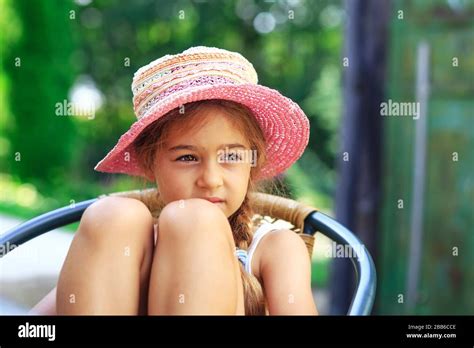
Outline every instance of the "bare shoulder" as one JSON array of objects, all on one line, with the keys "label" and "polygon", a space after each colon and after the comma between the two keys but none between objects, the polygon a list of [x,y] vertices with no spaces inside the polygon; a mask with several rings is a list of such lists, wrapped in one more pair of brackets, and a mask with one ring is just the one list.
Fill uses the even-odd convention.
[{"label": "bare shoulder", "polygon": [[107,196],[97,200],[86,209],[81,219],[81,224],[87,223],[98,224],[106,223],[109,224],[122,224],[125,222],[134,224],[144,222],[148,223],[152,221],[152,217],[150,211],[144,203],[136,199],[124,197],[111,196]]},{"label": "bare shoulder", "polygon": [[269,268],[268,266],[275,263],[275,260],[285,260],[303,255],[308,259],[306,246],[302,238],[295,232],[289,229],[276,229],[265,235],[261,240],[254,254],[255,262],[252,269],[253,272],[257,278],[261,279],[262,275],[262,271],[265,267]]},{"label": "bare shoulder", "polygon": [[289,257],[303,253],[307,258],[307,250],[304,240],[296,233],[289,229],[277,229],[266,235],[261,242],[261,246],[262,264],[271,259],[277,257],[281,258],[282,252],[287,257]]}]

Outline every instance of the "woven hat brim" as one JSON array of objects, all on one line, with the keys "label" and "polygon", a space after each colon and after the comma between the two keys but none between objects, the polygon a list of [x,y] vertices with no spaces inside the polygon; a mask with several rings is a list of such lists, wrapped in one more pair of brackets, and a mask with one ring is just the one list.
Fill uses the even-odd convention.
[{"label": "woven hat brim", "polygon": [[283,172],[291,166],[296,160],[300,158],[309,141],[309,121],[300,106],[283,95],[278,91],[258,84],[243,84],[239,85],[218,85],[198,87],[174,94],[158,103],[148,110],[144,116],[133,124],[127,132],[123,134],[113,148],[95,167],[96,171],[111,173],[120,173],[148,178],[139,167],[133,148],[132,143],[147,126],[170,111],[184,104],[196,101],[214,99],[223,99],[243,104],[253,112],[264,134],[267,144],[267,161],[260,173],[258,179],[271,178]]}]

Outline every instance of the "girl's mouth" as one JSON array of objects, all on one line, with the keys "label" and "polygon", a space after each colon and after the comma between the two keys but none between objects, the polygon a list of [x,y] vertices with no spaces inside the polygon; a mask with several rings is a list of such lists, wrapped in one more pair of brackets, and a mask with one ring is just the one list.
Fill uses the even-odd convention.
[{"label": "girl's mouth", "polygon": [[202,198],[209,201],[213,203],[223,203],[224,201],[224,200],[217,197],[209,197],[205,198]]}]

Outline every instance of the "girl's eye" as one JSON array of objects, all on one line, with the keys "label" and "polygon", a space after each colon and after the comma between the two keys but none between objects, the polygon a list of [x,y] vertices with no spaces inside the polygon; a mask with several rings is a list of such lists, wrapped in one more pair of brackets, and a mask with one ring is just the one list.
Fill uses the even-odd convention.
[{"label": "girl's eye", "polygon": [[195,159],[197,158],[193,155],[188,154],[186,155],[180,156],[180,157],[176,159],[176,161],[189,162],[191,159],[191,162],[194,158]]}]

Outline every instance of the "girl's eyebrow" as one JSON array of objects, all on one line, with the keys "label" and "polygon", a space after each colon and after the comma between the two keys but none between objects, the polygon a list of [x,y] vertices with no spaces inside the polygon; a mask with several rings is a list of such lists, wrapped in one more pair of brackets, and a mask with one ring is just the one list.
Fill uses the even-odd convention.
[{"label": "girl's eyebrow", "polygon": [[[168,149],[168,151],[188,150],[192,150],[197,151],[200,147],[192,145],[181,144],[176,146],[175,146]],[[246,149],[247,148],[243,145],[239,143],[234,143],[230,144],[223,144],[218,147],[221,148],[226,148],[224,147],[231,148],[242,148]]]}]

